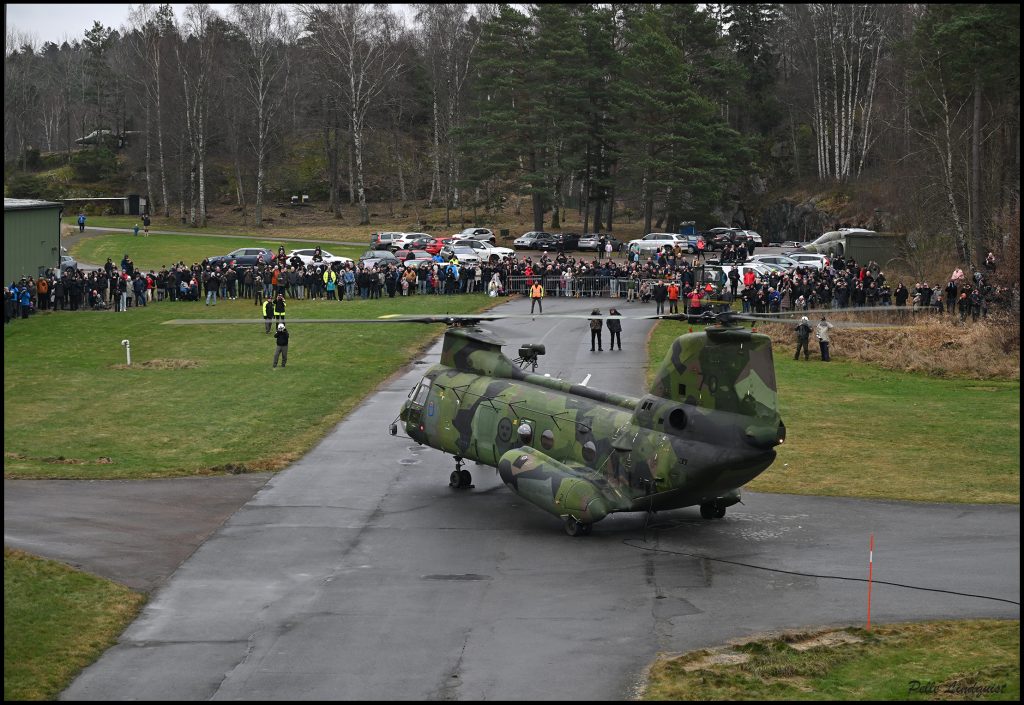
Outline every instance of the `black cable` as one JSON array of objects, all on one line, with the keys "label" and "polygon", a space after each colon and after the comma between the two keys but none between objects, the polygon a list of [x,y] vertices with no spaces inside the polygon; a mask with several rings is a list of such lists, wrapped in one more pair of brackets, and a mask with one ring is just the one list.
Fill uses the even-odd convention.
[{"label": "black cable", "polygon": [[[645,550],[685,556],[711,561],[783,574],[821,579],[827,579],[867,583],[868,579],[831,575],[819,575],[766,567],[762,566],[686,552],[638,545],[630,542],[636,539],[623,539],[623,543],[628,546]],[[871,580],[872,584],[886,585],[921,591],[940,593],[1002,602],[1020,606],[1020,602],[1008,599],[960,592],[956,591],[924,587],[879,580]]]}]

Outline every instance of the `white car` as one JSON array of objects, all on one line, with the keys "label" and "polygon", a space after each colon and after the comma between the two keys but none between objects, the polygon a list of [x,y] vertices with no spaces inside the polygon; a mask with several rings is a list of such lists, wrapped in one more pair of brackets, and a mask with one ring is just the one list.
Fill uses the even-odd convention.
[{"label": "white car", "polygon": [[[302,261],[304,265],[319,264],[314,262],[313,258],[315,253],[315,248],[303,249],[294,250],[288,253],[287,258],[289,260],[294,256],[298,256]],[[330,265],[337,261],[343,266],[347,264],[351,266],[354,262],[352,258],[334,255],[326,250],[321,249],[322,264]]]},{"label": "white car", "polygon": [[480,257],[482,261],[499,262],[503,259],[515,253],[513,249],[503,247],[491,246],[486,242],[478,240],[467,239],[465,240],[454,240],[452,244],[455,247],[469,247],[475,250]]},{"label": "white car", "polygon": [[800,266],[809,267],[813,267],[822,270],[826,267],[826,263],[828,259],[826,255],[805,253],[796,253],[787,256],[798,262]]},{"label": "white car", "polygon": [[775,265],[787,270],[798,268],[802,264],[795,259],[785,255],[771,254],[756,254],[747,258],[746,262],[757,262]]},{"label": "white car", "polygon": [[484,228],[469,227],[458,233],[451,236],[455,239],[469,239],[480,240],[489,242],[493,245],[496,244],[496,239],[492,230]]},{"label": "white car", "polygon": [[638,251],[643,252],[653,252],[667,245],[674,247],[677,243],[684,248],[684,250],[688,248],[689,242],[687,236],[671,233],[648,233],[644,238],[632,240],[628,244],[629,251],[634,252]]},{"label": "white car", "polygon": [[427,233],[417,232],[405,232],[400,234],[400,236],[392,240],[390,247],[392,251],[403,249],[408,249],[409,245],[416,240],[422,238],[433,237]]},{"label": "white car", "polygon": [[448,262],[453,254],[458,260],[460,264],[480,265],[482,260],[475,249],[463,246],[454,245],[443,248],[441,252],[442,257]]},{"label": "white car", "polygon": [[763,241],[761,236],[756,232],[752,230],[745,230],[746,237],[754,242],[755,246],[759,246],[763,245]]}]

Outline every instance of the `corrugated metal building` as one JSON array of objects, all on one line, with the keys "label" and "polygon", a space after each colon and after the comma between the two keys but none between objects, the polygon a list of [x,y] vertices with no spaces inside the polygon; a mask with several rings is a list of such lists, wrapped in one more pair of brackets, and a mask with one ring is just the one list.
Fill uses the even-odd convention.
[{"label": "corrugated metal building", "polygon": [[46,269],[58,267],[60,259],[60,216],[64,207],[61,203],[36,200],[4,198],[4,283],[8,284],[26,275],[34,277],[44,273]]}]

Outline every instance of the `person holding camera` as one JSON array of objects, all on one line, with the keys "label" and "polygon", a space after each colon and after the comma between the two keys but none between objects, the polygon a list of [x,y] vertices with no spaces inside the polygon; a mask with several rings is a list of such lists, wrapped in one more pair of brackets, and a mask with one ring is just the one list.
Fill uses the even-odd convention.
[{"label": "person holding camera", "polygon": [[825,316],[823,315],[815,330],[819,345],[822,361],[830,361],[829,350],[829,332],[835,325],[827,321]]},{"label": "person holding camera", "polygon": [[276,342],[276,347],[273,360],[273,368],[277,368],[279,359],[280,358],[282,368],[286,367],[289,337],[289,333],[283,322],[278,324],[275,336]]}]

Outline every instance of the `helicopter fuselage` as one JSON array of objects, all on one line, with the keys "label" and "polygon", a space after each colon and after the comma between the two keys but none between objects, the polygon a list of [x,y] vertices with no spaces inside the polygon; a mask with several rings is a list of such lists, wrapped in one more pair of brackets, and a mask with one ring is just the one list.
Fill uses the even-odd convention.
[{"label": "helicopter fuselage", "polygon": [[[768,418],[696,405],[695,400],[675,400],[652,394],[637,398],[619,395],[520,370],[493,346],[496,341],[486,340],[468,356],[442,355],[442,363],[430,369],[412,391],[399,414],[411,439],[447,453],[497,468],[502,480],[515,492],[554,515],[592,524],[612,512],[669,509],[700,504],[724,507],[739,501],[739,488],[770,466],[784,430],[777,416]],[[465,346],[452,346],[464,354]]]}]

